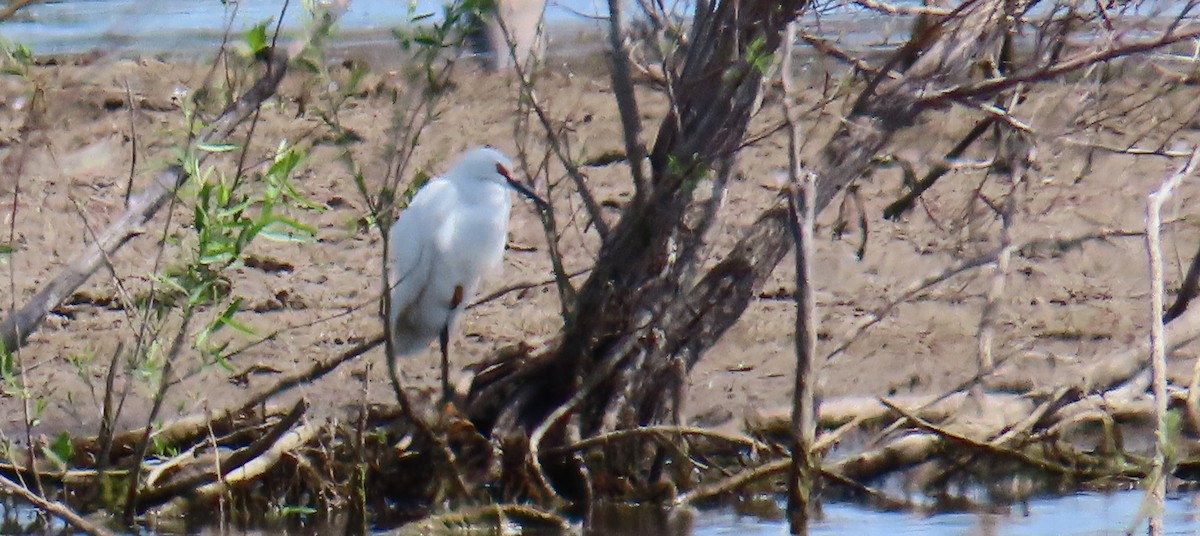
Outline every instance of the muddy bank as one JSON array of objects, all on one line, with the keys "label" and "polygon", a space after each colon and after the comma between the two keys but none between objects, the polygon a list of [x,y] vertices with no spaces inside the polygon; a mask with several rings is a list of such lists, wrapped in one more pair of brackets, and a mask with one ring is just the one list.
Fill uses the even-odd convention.
[{"label": "muddy bank", "polygon": [[[203,61],[104,58],[92,61],[61,60],[0,81],[0,156],[5,164],[0,208],[14,233],[0,298],[6,309],[27,299],[91,238],[88,229],[101,229],[122,210],[127,183],[141,189],[182,140],[180,96],[201,86],[211,67]],[[318,230],[314,243],[258,243],[251,262],[232,273],[232,292],[245,300],[237,318],[256,335],[225,335],[233,347],[247,347],[230,359],[230,371],[189,352],[186,373],[170,393],[162,418],[222,408],[279,375],[303,370],[315,357],[335,354],[377,333],[381,243],[363,220],[367,209],[333,147],[316,145],[296,182],[303,194],[323,207],[290,215]],[[878,216],[902,191],[899,169],[886,168],[860,186],[870,226],[863,260],[856,258],[857,237],[819,241],[815,266],[822,356],[843,344],[852,327],[918,279],[995,245],[999,222],[973,192],[986,196],[1003,185],[972,168],[956,172],[923,197],[916,210],[898,222]],[[1021,252],[998,319],[998,359],[1017,359],[1050,381],[1101,351],[1123,346],[1146,333],[1146,266],[1142,240],[1136,236],[1089,242],[1069,251]],[[46,402],[33,435],[96,433],[107,367],[119,345],[133,340],[136,324],[116,297],[147,292],[167,215],[161,214],[113,260],[115,274],[97,274],[61,307],[21,352],[32,398]],[[966,381],[975,373],[976,334],[988,273],[970,272],[920,294],[820,366],[821,390],[825,397],[940,392]],[[1103,229],[1140,230],[1145,196],[1171,168],[1168,161],[1098,152],[1085,172],[1085,153],[1063,139],[1047,138],[1014,231],[1016,240],[1083,235]],[[742,319],[691,373],[685,416],[689,422],[737,427],[744,415],[784,405],[789,401],[793,363],[790,261],[785,261]],[[451,349],[456,372],[507,345],[542,339],[560,328],[558,300],[550,280],[544,237],[530,205],[516,205],[505,270],[486,283],[482,294],[529,282],[467,313]],[[487,143],[512,152],[516,86],[510,78],[485,74],[463,65],[441,114],[418,147],[415,172],[443,172],[446,158],[467,147]],[[572,147],[581,162],[622,150],[620,127],[602,57],[557,57],[538,80],[538,92],[554,119],[573,129]],[[786,160],[785,140],[776,134],[747,148],[711,239],[710,262],[716,261],[761,210],[775,202]],[[362,88],[341,110],[341,121],[363,140],[352,149],[369,183],[382,177],[393,108],[386,91],[403,79],[379,54],[350,54],[371,66]],[[319,418],[336,418],[367,401],[390,401],[381,350],[279,400],[307,397]],[[314,90],[295,78],[262,114],[252,154],[264,162],[280,139],[294,139],[319,127],[318,119],[299,110]],[[923,166],[970,128],[970,113],[959,110],[936,116],[893,145],[895,155]],[[561,199],[558,210],[569,219],[562,244],[568,272],[587,268],[596,256],[597,239],[572,201]],[[617,208],[630,197],[630,184],[623,164],[584,165],[599,202]],[[1046,87],[1037,94],[1035,125],[1057,128],[1076,107],[1069,88]],[[438,378],[434,349],[401,365],[407,383],[430,394]],[[119,427],[142,426],[152,392],[142,371],[126,403]],[[665,97],[644,86],[639,89],[644,121],[654,125],[665,113]],[[1191,230],[1171,236],[1173,281],[1190,253]],[[22,429],[22,399],[0,398],[6,434]],[[809,104],[820,99],[825,64],[805,65]],[[815,151],[830,125],[828,117],[813,116],[808,136]],[[764,132],[779,116],[769,99],[751,129]],[[1196,105],[1169,97],[1154,105],[1167,110]],[[818,236],[829,237],[835,210],[824,215]],[[163,262],[176,260],[180,249],[169,240]],[[1186,218],[1191,194],[1185,191],[1176,213]],[[1183,352],[1174,363],[1188,369],[1195,352]],[[172,227],[171,237],[186,241],[189,229]],[[972,158],[987,159],[986,147]]]}]

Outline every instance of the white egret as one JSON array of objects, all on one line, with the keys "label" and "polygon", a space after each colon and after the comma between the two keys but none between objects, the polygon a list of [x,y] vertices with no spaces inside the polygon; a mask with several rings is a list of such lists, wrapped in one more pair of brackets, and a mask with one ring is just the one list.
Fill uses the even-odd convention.
[{"label": "white egret", "polygon": [[448,346],[450,329],[475,294],[483,277],[498,268],[503,259],[512,202],[510,188],[516,189],[543,207],[545,203],[512,179],[510,160],[493,147],[480,147],[464,152],[445,176],[433,178],[418,191],[405,210],[398,215],[389,232],[389,265],[390,306],[389,321],[393,353],[389,358],[412,355],[426,348],[437,337],[441,346],[443,398],[450,398]]}]

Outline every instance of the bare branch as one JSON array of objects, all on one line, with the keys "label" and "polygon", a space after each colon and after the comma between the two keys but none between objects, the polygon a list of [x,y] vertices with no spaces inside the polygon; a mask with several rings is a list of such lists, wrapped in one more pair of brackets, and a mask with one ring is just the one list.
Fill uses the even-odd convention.
[{"label": "bare branch", "polygon": [[609,42],[612,52],[610,70],[614,93],[623,126],[627,159],[634,185],[634,203],[641,203],[648,195],[646,182],[643,175],[644,153],[641,143],[641,126],[637,103],[629,70],[630,60],[628,51],[625,45],[625,37],[621,9],[622,0],[609,0]]},{"label": "bare branch", "polygon": [[55,501],[50,501],[34,493],[25,487],[10,480],[4,476],[0,476],[0,487],[9,493],[17,496],[40,509],[65,521],[75,528],[91,536],[114,536],[114,533],[92,523],[65,505]]}]

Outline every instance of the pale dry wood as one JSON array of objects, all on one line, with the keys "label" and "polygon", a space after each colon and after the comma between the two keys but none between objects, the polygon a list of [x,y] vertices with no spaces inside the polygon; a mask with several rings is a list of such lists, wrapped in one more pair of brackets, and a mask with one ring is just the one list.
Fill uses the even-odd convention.
[{"label": "pale dry wood", "polygon": [[[827,429],[839,427],[859,419],[863,425],[871,425],[894,417],[892,411],[875,396],[848,396],[822,400],[819,410],[818,426]],[[948,395],[901,395],[888,398],[892,403],[909,408],[921,408],[914,411],[923,418],[933,421],[941,421],[947,419],[956,413],[965,401],[967,395],[963,392],[956,392]],[[760,412],[747,418],[746,427],[752,432],[757,430],[772,429],[784,426],[789,422],[790,408],[780,407]],[[990,395],[1006,400],[1016,400],[1020,395],[1010,394]]]},{"label": "pale dry wood", "polygon": [[1151,318],[1150,347],[1151,353],[1152,391],[1155,404],[1156,432],[1155,451],[1152,464],[1152,481],[1146,492],[1151,506],[1149,513],[1149,534],[1156,536],[1163,534],[1163,515],[1165,507],[1166,483],[1166,452],[1169,432],[1167,418],[1167,376],[1166,364],[1167,354],[1164,340],[1165,282],[1161,240],[1162,220],[1161,213],[1163,205],[1186,178],[1191,175],[1200,159],[1200,150],[1193,149],[1193,153],[1187,164],[1178,172],[1164,181],[1160,188],[1148,197],[1146,223],[1147,230],[1146,242],[1151,278],[1150,308]]},{"label": "pale dry wood", "polygon": [[[177,446],[194,443],[197,439],[208,433],[209,428],[213,423],[224,422],[231,428],[236,428],[239,422],[264,421],[268,418],[285,414],[288,410],[287,406],[273,405],[264,405],[260,403],[252,405],[236,411],[228,410],[215,410],[210,412],[183,416],[156,426],[152,431],[151,438],[156,442],[164,445]],[[112,452],[115,457],[131,454],[138,441],[146,432],[146,428],[139,428],[115,435],[112,440]],[[79,451],[98,452],[98,438],[83,438],[74,441],[74,450]]]},{"label": "pale dry wood", "polygon": [[544,455],[557,455],[584,450],[617,441],[638,438],[650,437],[655,438],[669,438],[673,436],[691,436],[709,439],[715,441],[748,447],[753,452],[765,452],[771,450],[767,445],[748,436],[692,427],[661,425],[619,430],[591,437],[566,445],[545,450]]},{"label": "pale dry wood", "polygon": [[302,418],[308,404],[302,399],[295,404],[287,414],[283,416],[250,445],[226,454],[214,452],[209,455],[182,462],[175,471],[168,472],[161,485],[148,477],[138,493],[139,507],[149,507],[174,498],[188,495],[194,490],[225,478],[252,461],[258,459],[274,445]]},{"label": "pale dry wood", "polygon": [[791,424],[791,469],[789,473],[787,492],[787,511],[790,529],[793,534],[807,534],[810,512],[819,482],[816,476],[819,459],[814,448],[818,412],[815,391],[818,382],[816,362],[817,321],[815,293],[812,284],[815,213],[813,175],[801,168],[801,131],[792,63],[798,23],[793,21],[787,25],[782,47],[781,76],[784,92],[781,103],[787,129],[788,149],[788,172],[792,191],[788,193],[789,227],[792,235],[795,276],[794,300],[796,307],[793,337],[796,363],[793,381]]},{"label": "pale dry wood", "polygon": [[246,463],[228,473],[218,480],[193,488],[188,496],[178,496],[152,511],[153,517],[171,519],[185,515],[190,505],[215,500],[230,490],[232,486],[256,479],[277,465],[283,456],[294,452],[313,441],[317,436],[321,428],[309,422],[288,430],[266,450]]}]

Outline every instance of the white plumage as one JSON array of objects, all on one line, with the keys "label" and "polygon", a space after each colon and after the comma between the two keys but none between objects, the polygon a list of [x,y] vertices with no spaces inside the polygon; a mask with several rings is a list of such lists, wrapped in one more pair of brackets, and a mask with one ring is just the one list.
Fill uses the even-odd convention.
[{"label": "white plumage", "polygon": [[520,188],[511,178],[511,161],[500,152],[490,147],[481,147],[464,152],[447,174],[431,180],[419,190],[408,206],[396,219],[389,232],[390,257],[389,262],[390,307],[389,326],[395,357],[412,355],[428,347],[429,343],[441,337],[443,364],[443,388],[448,391],[448,358],[446,345],[450,328],[475,294],[483,277],[498,268],[503,259],[512,202],[510,186]]}]

